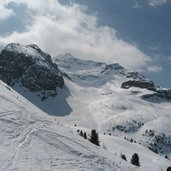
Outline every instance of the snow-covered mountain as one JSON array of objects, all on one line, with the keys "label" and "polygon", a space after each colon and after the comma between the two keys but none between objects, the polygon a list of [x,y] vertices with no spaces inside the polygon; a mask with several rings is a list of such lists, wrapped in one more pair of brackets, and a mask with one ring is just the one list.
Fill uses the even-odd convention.
[{"label": "snow-covered mountain", "polygon": [[0,99],[1,103],[0,114],[0,171],[14,170],[32,170],[36,171],[57,170],[116,170],[134,169],[130,165],[124,162],[122,168],[119,164],[119,158],[110,152],[108,152],[102,148],[96,146],[85,140],[75,133],[77,132],[63,125],[40,110],[24,98],[2,82],[0,82],[0,88],[1,94]]},{"label": "snow-covered mountain", "polygon": [[72,108],[72,112],[67,118],[67,122],[71,122],[89,128],[94,128],[100,131],[101,133],[110,134],[128,139],[130,141],[134,141],[141,144],[158,153],[171,156],[171,131],[171,119],[170,90],[162,89],[144,76],[137,72],[127,70],[118,64],[112,64],[108,65],[104,63],[100,63],[92,61],[86,61],[78,59],[69,54],[54,57],[53,60],[58,66],[61,71],[67,75],[65,82],[69,88],[71,96],[68,97],[68,102]]},{"label": "snow-covered mountain", "polygon": [[[52,63],[51,56],[41,50],[38,46],[34,45],[23,45],[12,43],[5,47],[2,51],[0,55],[0,79],[6,83],[11,86],[21,94],[22,94],[33,103],[40,108],[46,112],[50,114],[56,114],[55,112],[57,107],[56,102],[52,102],[52,98],[56,96],[60,91],[60,89],[64,87],[64,81],[62,76],[56,64]],[[48,99],[48,103],[43,103],[44,99]],[[66,110],[70,111],[69,106]]]},{"label": "snow-covered mountain", "polygon": [[[171,107],[170,103],[171,97],[170,89],[163,89],[141,74],[134,71],[129,71],[118,64],[107,64],[99,62],[82,60],[74,57],[70,54],[60,55],[51,59],[51,57],[35,45],[28,45],[10,44],[0,53],[0,78],[10,86],[0,82],[0,88],[1,94],[0,99],[2,106],[0,110],[0,139],[1,165],[0,170],[88,170],[123,170],[127,171],[136,170],[140,170],[144,171],[151,170],[165,170],[169,166],[170,160],[164,158],[166,155],[171,158]],[[91,129],[95,129],[99,132],[100,138],[100,147],[94,145],[78,135],[78,129],[90,134]],[[139,154],[141,167],[135,167],[130,164],[131,156],[135,153]],[[127,162],[121,159],[120,154],[125,154],[127,158]]]},{"label": "snow-covered mountain", "polygon": [[[50,116],[43,112],[19,94],[2,82],[0,80],[0,93],[1,91],[0,100],[1,104],[0,113],[0,170],[5,171],[13,170],[26,171],[34,170],[35,171],[59,171],[63,170],[66,171],[77,170],[90,171],[94,170],[109,171],[133,171],[135,170],[146,171],[149,167],[151,171],[161,170],[165,171],[169,165],[169,161],[140,145],[131,143],[123,139],[106,135],[100,135],[101,146],[96,146],[83,138],[77,133],[77,129],[83,129],[78,127],[70,126],[59,121],[57,117]],[[141,167],[138,168],[130,164],[131,155],[135,152],[139,153]],[[124,153],[127,158],[127,162],[120,157],[120,153]],[[84,129],[87,133],[88,134],[91,130]]]},{"label": "snow-covered mountain", "polygon": [[19,86],[22,86],[34,92],[41,92],[43,95],[42,100],[46,98],[47,90],[52,91],[51,96],[55,95],[57,87],[58,87],[62,88],[64,83],[63,80],[62,76],[58,68],[51,60],[51,56],[48,54],[42,51],[38,46],[34,45],[26,45],[26,46],[18,44],[13,43],[8,45],[7,45],[1,53],[0,56],[0,70],[1,74],[0,77],[3,81],[12,86],[12,85],[19,84]]}]

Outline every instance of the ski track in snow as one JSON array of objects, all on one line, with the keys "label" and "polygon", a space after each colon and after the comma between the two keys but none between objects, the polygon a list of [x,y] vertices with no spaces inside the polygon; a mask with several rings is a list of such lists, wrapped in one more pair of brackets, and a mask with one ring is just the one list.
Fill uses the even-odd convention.
[{"label": "ski track in snow", "polygon": [[[98,170],[124,170],[107,155],[100,154],[97,150],[101,147],[97,147],[88,142],[88,146],[85,142],[80,136],[70,133],[69,129],[56,122],[48,116],[42,112],[37,109],[28,102],[28,107],[22,105],[23,103],[27,105],[27,101],[15,92],[7,92],[7,91],[3,93],[4,99],[3,97],[0,104],[4,104],[4,108],[0,110],[0,129],[1,133],[0,140],[0,148],[3,155],[4,156],[0,155],[0,170],[4,171],[13,170],[32,170],[36,171],[43,170]],[[15,98],[14,94],[20,97],[18,99]],[[12,97],[9,101],[8,96]],[[2,87],[0,84],[0,90]]]},{"label": "ski track in snow", "polygon": [[[100,135],[101,146],[99,147],[92,144],[78,135],[76,131],[79,127],[69,126],[71,125],[63,120],[63,119],[50,116],[44,113],[14,91],[10,91],[6,89],[0,84],[0,89],[4,98],[1,98],[1,103],[3,107],[0,110],[0,130],[1,134],[0,139],[0,149],[1,153],[0,158],[0,170],[5,171],[21,171],[25,170],[28,171],[32,170],[37,171],[69,171],[111,171],[146,171],[149,166],[151,171],[164,171],[169,164],[168,161],[137,144],[133,144],[121,139],[114,139],[114,137],[106,135]],[[140,161],[143,165],[141,167],[137,168],[131,165],[129,161],[133,153],[138,151],[140,155]],[[123,161],[120,157],[121,152],[126,154],[128,162]],[[150,163],[142,156],[147,156],[154,160]],[[89,134],[91,130],[81,127],[79,128],[85,131]],[[130,150],[125,151],[127,146]],[[90,97],[95,99],[97,97]],[[9,96],[11,100],[8,100]],[[160,162],[162,164],[156,164]],[[87,98],[88,94],[86,94]]]},{"label": "ski track in snow", "polygon": [[[45,113],[32,104],[32,100],[37,101],[38,97],[32,93],[27,92],[31,102],[27,100],[5,84],[0,81],[0,92],[1,90],[0,101],[1,105],[0,112],[0,171],[74,171],[155,171],[165,171],[171,162],[156,154],[141,145],[128,142],[122,138],[125,134],[121,134],[118,137],[106,135],[102,135],[115,124],[119,124],[123,125],[129,121],[136,119],[144,122],[143,127],[139,128],[136,133],[127,133],[126,136],[141,139],[141,135],[145,129],[151,129],[151,127],[157,132],[164,132],[170,134],[169,130],[171,129],[170,118],[170,104],[166,103],[162,104],[153,104],[142,100],[138,97],[149,92],[148,90],[142,90],[137,88],[128,90],[124,90],[120,88],[120,83],[124,80],[116,76],[109,75],[104,78],[102,77],[98,78],[98,74],[106,65],[99,63],[93,63],[89,62],[81,64],[82,61],[78,61],[71,69],[70,75],[73,76],[75,82],[65,79],[67,87],[59,92],[58,96],[53,99],[45,101],[41,104],[45,105],[52,113],[56,110],[63,111],[66,106],[65,117],[58,117],[50,116]],[[89,135],[92,128],[97,129],[100,134],[101,147],[96,146],[78,135],[77,129],[83,130]],[[136,152],[139,154],[141,167],[136,167],[130,164],[131,155]],[[65,105],[60,106],[55,102],[60,102],[60,98],[65,99]],[[127,162],[121,159],[120,153],[126,154]],[[142,91],[137,95],[132,95],[132,91]],[[49,105],[52,100],[56,100],[50,107]],[[81,72],[79,64],[83,68]],[[80,78],[86,79],[80,82]],[[72,59],[70,63],[74,61],[77,59]],[[38,100],[37,104],[42,102]],[[23,94],[24,96],[24,89],[22,89]],[[167,124],[167,128],[163,127]]]}]

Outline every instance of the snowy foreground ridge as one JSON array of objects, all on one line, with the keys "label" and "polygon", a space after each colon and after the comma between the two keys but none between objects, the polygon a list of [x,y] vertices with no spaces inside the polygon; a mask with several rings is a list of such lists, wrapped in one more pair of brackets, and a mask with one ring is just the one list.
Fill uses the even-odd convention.
[{"label": "snowy foreground ridge", "polygon": [[[0,163],[0,170],[4,171],[13,170],[32,170],[36,171],[45,170],[94,170],[100,171],[107,170],[117,171],[147,170],[161,170],[161,169],[165,170],[168,165],[169,167],[169,161],[161,157],[142,146],[128,142],[124,140],[106,135],[101,135],[100,138],[102,146],[96,146],[78,135],[75,128],[67,126],[59,122],[57,118],[51,117],[44,113],[1,81],[0,86],[1,95],[0,99],[1,103],[0,114]],[[125,153],[128,159],[130,159],[132,153],[138,152],[140,156],[140,161],[142,166],[138,168],[123,160],[119,157],[121,152]]]},{"label": "snowy foreground ridge", "polygon": [[[38,72],[44,72],[43,81],[47,75],[50,81],[54,73],[59,77],[57,84],[52,87],[58,86],[53,91],[44,89],[44,85],[40,85],[36,81],[36,86],[37,90],[32,91],[28,85],[23,84],[22,80],[26,80],[27,76],[32,79],[34,75],[23,70],[23,75],[19,77],[14,77],[10,86],[0,80],[0,101],[1,105],[0,112],[0,171],[64,171],[165,171],[171,164],[171,160],[165,158],[166,155],[171,158],[171,112],[169,90],[164,90],[157,86],[152,82],[140,74],[135,72],[129,72],[118,64],[107,65],[103,63],[89,61],[85,61],[75,58],[69,54],[61,55],[51,60],[49,55],[43,52],[36,45],[22,46],[18,44],[12,44],[6,47],[6,52],[15,57],[22,56],[31,57],[33,63],[29,63],[29,68],[34,68]],[[82,130],[89,137],[92,129],[96,129],[99,134],[100,146],[97,146],[80,136],[78,130]],[[133,153],[138,153],[140,163],[140,167],[130,164]],[[121,154],[126,156],[127,162],[121,158]],[[61,82],[64,78],[64,86],[60,89]],[[24,59],[22,65],[26,67]],[[3,79],[10,78],[3,75]],[[51,69],[51,74],[46,73]],[[144,95],[148,95],[148,97],[144,99]],[[6,71],[5,67],[2,72]],[[0,58],[0,66],[2,62]],[[41,54],[45,55],[42,58]]]},{"label": "snowy foreground ridge", "polygon": [[85,140],[76,134],[76,130],[68,127],[62,124],[55,119],[50,117],[41,111],[21,96],[14,91],[9,88],[8,86],[1,82],[0,85],[1,94],[0,125],[0,153],[1,151],[0,160],[0,170],[4,171],[11,170],[80,170],[133,170],[134,167],[123,161],[123,166],[120,165],[121,159],[112,153],[105,150],[101,147],[98,147]]}]

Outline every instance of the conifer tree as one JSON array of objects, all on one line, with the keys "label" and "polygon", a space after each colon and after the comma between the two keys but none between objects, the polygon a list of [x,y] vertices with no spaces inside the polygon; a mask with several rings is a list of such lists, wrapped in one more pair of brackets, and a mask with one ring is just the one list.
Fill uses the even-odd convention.
[{"label": "conifer tree", "polygon": [[166,171],[171,171],[171,167],[168,167]]},{"label": "conifer tree", "polygon": [[95,129],[92,129],[89,141],[98,146],[100,146],[99,136]]},{"label": "conifer tree", "polygon": [[87,135],[85,131],[84,133],[83,136],[86,140],[87,139]]},{"label": "conifer tree", "polygon": [[123,154],[121,154],[121,158],[126,161],[127,161],[126,156]]},{"label": "conifer tree", "polygon": [[136,153],[132,155],[131,163],[134,164],[132,165],[140,166],[139,157],[137,153]]},{"label": "conifer tree", "polygon": [[83,133],[81,129],[80,133],[80,137],[81,135],[83,138]]}]

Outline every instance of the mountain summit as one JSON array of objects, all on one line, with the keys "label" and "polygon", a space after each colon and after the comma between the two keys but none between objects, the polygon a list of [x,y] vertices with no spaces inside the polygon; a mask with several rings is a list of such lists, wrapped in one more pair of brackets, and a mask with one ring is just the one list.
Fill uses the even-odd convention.
[{"label": "mountain summit", "polygon": [[6,83],[11,86],[16,86],[16,85],[24,87],[31,91],[36,92],[38,93],[42,100],[46,99],[49,95],[53,96],[57,94],[57,87],[58,87],[62,88],[64,85],[64,81],[60,71],[59,70],[57,65],[53,63],[52,64],[51,56],[48,54],[44,52],[36,45],[22,45],[14,43],[12,43],[8,45],[2,51],[0,55],[0,79]]}]

